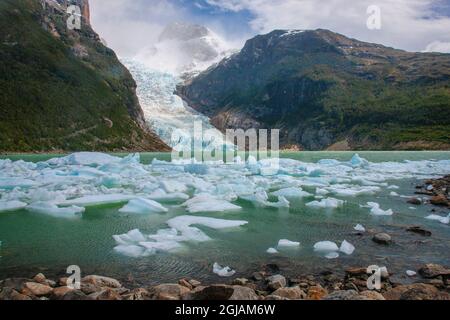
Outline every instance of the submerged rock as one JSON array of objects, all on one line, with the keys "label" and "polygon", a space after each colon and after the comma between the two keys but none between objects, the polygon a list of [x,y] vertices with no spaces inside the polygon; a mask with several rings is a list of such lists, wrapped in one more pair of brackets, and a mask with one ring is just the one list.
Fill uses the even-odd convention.
[{"label": "submerged rock", "polygon": [[376,243],[384,245],[388,245],[392,243],[392,239],[391,236],[385,233],[379,233],[375,235],[372,240]]}]

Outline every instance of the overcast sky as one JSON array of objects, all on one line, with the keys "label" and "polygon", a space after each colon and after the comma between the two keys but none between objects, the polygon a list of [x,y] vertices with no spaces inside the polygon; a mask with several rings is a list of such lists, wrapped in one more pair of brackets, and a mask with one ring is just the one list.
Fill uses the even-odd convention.
[{"label": "overcast sky", "polygon": [[[325,28],[360,40],[378,43],[397,48],[413,51],[431,51],[450,52],[450,0],[90,0],[93,27],[120,56],[131,56],[137,53],[140,49],[153,43],[165,25],[171,22],[180,21],[202,24],[207,26],[237,47],[242,46],[245,40],[257,34],[266,33],[276,29],[310,29]],[[370,30],[367,26],[367,8],[372,5],[377,5],[381,11],[381,30]]]}]

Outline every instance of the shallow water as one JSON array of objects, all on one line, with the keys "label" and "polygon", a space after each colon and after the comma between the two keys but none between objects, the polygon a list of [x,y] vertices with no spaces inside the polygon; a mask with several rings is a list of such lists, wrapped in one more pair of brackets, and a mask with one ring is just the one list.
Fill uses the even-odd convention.
[{"label": "shallow water", "polygon": [[[116,277],[131,285],[141,285],[175,281],[183,277],[190,277],[209,282],[219,281],[212,271],[213,262],[232,267],[237,271],[237,277],[259,270],[267,263],[276,263],[285,273],[293,275],[305,272],[320,272],[324,270],[342,271],[345,266],[386,265],[391,272],[404,274],[407,269],[415,270],[425,263],[450,264],[450,237],[449,226],[425,219],[433,207],[419,206],[414,211],[404,198],[391,196],[390,192],[394,191],[403,196],[414,196],[415,185],[423,183],[421,179],[414,177],[384,182],[400,187],[396,190],[384,188],[377,194],[354,197],[332,197],[346,200],[346,205],[337,209],[311,209],[304,205],[313,199],[291,201],[291,209],[258,208],[248,201],[240,200],[232,202],[242,207],[241,212],[201,213],[192,215],[231,220],[245,220],[249,223],[243,227],[220,231],[202,227],[198,227],[214,241],[183,243],[182,251],[161,253],[136,259],[117,254],[113,249],[116,245],[112,237],[137,228],[145,234],[152,234],[167,227],[166,222],[173,217],[190,214],[177,203],[163,203],[170,211],[165,214],[137,215],[120,213],[121,204],[87,208],[84,214],[78,219],[62,219],[23,210],[0,213],[0,278],[12,276],[31,276],[41,271],[50,276],[63,275],[66,267],[70,265],[80,265],[83,274],[100,274]],[[374,163],[389,161],[450,160],[450,152],[361,152],[360,156]],[[339,245],[345,239],[356,247],[355,253],[349,257],[343,254],[336,260],[329,260],[313,251],[313,244],[323,240],[335,241]],[[303,152],[299,153],[282,153],[283,158],[295,159],[307,163],[316,163],[321,159],[351,160],[353,153],[341,152]],[[353,228],[358,222],[367,228],[390,233],[396,242],[388,247],[374,244],[369,235],[357,236]],[[275,247],[281,238],[301,242],[300,249],[282,250],[279,255],[268,255],[266,249]],[[368,209],[359,207],[370,201],[378,202],[384,210],[391,208],[396,213],[392,216],[371,216]],[[433,232],[433,237],[427,238],[406,232],[404,226],[419,225]],[[14,160],[45,161],[55,155],[34,155],[2,157]],[[141,154],[141,163],[149,164],[153,159],[170,160],[169,154]],[[303,190],[314,193],[315,187],[304,186]],[[437,214],[447,215],[449,210],[438,210]],[[439,174],[449,174],[446,166]]]}]

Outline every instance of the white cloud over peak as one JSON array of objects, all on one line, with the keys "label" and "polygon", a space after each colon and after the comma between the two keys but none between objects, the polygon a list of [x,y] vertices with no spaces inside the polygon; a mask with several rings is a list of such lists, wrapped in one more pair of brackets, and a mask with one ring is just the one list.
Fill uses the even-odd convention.
[{"label": "white cloud over peak", "polygon": [[[235,12],[245,10],[251,13],[252,17],[250,24],[255,33],[265,33],[277,29],[315,29],[320,28],[329,29],[360,40],[379,43],[394,47],[412,51],[423,51],[431,41],[450,42],[450,17],[440,14],[435,9],[437,5],[441,4],[441,0],[306,0],[206,0],[209,4],[221,9]],[[372,5],[377,5],[381,10],[382,26],[380,30],[369,30],[366,24],[368,17],[367,8]],[[433,46],[434,50],[446,50],[446,46]]]}]

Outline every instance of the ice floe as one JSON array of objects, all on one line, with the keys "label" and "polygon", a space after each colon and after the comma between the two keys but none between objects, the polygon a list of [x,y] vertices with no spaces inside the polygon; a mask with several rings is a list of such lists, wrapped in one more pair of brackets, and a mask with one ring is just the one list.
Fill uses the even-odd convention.
[{"label": "ice floe", "polygon": [[84,212],[86,208],[76,206],[64,207],[59,207],[53,203],[45,202],[37,202],[25,207],[28,211],[36,213],[50,215],[55,217],[66,218],[72,218]]},{"label": "ice floe", "polygon": [[213,268],[213,273],[214,273],[221,277],[232,277],[234,274],[235,276],[236,271],[227,266],[228,267],[223,267],[218,264],[219,263],[214,263]]},{"label": "ice floe", "polygon": [[305,191],[304,191],[300,188],[290,187],[292,188],[287,188],[281,189],[275,192],[272,192],[271,195],[278,197],[283,197],[289,200],[290,199],[301,199],[306,197],[310,197],[314,196],[312,194]]},{"label": "ice floe", "polygon": [[0,201],[0,212],[13,211],[19,210],[25,208],[27,205],[28,204],[20,201]]},{"label": "ice floe", "polygon": [[155,254],[159,252],[169,252],[181,249],[183,242],[204,242],[213,240],[201,230],[193,225],[200,226],[204,226],[213,229],[219,230],[239,227],[248,223],[247,221],[218,219],[206,217],[188,216],[178,216],[167,221],[166,223],[170,229],[159,229],[156,234],[146,235],[137,229],[129,231],[128,233],[120,235],[114,235],[113,237],[117,245],[114,250],[118,253],[131,257],[143,257]]},{"label": "ice floe", "polygon": [[300,242],[291,241],[286,239],[283,239],[278,242],[278,247],[279,249],[286,248],[299,248],[300,246]]},{"label": "ice floe", "polygon": [[438,221],[443,224],[449,224],[450,222],[450,214],[446,217],[438,216],[440,215],[434,215],[434,214],[426,217],[426,219],[436,221]]},{"label": "ice floe", "polygon": [[392,209],[384,210],[380,208],[380,204],[373,202],[368,202],[367,205],[371,210],[370,211],[371,214],[377,216],[392,216],[394,213]]},{"label": "ice floe", "polygon": [[141,198],[130,200],[129,203],[120,209],[119,212],[126,213],[146,214],[151,213],[163,213],[168,212],[168,209],[162,206],[162,205],[155,201]]},{"label": "ice floe", "polygon": [[196,196],[189,200],[184,203],[183,206],[187,207],[187,211],[191,213],[208,212],[217,212],[234,211],[238,211],[242,209],[242,208],[227,201],[226,200],[218,199],[215,197],[208,194],[202,194]]},{"label": "ice floe", "polygon": [[327,199],[323,199],[320,201],[315,201],[307,203],[306,206],[312,208],[326,208],[335,209],[343,206],[345,202],[345,201],[333,198],[325,198]]}]

